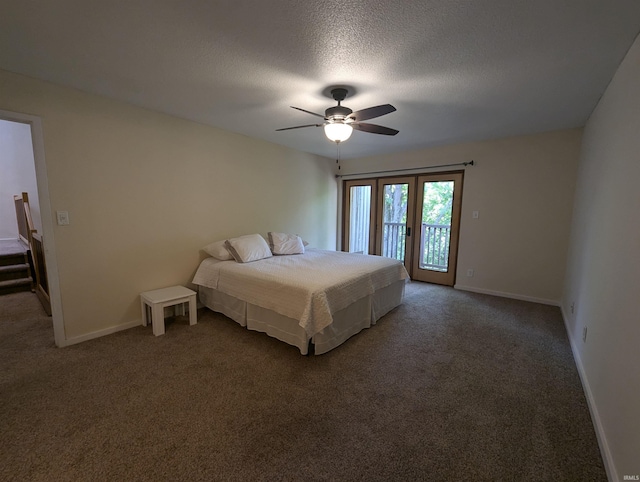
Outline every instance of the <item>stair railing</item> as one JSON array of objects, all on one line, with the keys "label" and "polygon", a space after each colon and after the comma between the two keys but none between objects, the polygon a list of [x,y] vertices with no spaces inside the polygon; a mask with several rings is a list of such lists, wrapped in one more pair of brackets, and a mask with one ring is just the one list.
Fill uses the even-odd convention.
[{"label": "stair railing", "polygon": [[38,234],[34,227],[29,200],[28,193],[24,192],[20,195],[14,195],[19,237],[23,241],[28,245],[31,254],[30,260],[33,264],[33,270],[35,274],[35,284],[32,289],[36,293],[48,315],[51,315],[50,298],[48,288],[48,284],[42,236]]},{"label": "stair railing", "polygon": [[14,195],[14,199],[19,238],[26,244],[30,245],[31,232],[32,228],[35,231],[31,217],[28,198],[28,193],[22,193],[22,195]]}]

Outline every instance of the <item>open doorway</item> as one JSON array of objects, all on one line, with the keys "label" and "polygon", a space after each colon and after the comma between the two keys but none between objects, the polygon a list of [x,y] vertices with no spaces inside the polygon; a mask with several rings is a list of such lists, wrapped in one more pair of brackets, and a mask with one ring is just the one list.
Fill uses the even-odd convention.
[{"label": "open doorway", "polygon": [[[37,274],[31,242],[31,236],[42,232],[41,220],[31,130],[31,125],[0,119],[0,168],[2,172],[0,179],[0,296],[23,291],[35,291]],[[47,302],[44,310],[50,315],[50,308]]]},{"label": "open doorway", "polygon": [[[29,267],[31,277],[35,282],[33,287],[41,300],[47,303],[45,310],[52,315],[53,333],[56,345],[66,346],[60,299],[58,274],[53,235],[53,227],[44,154],[42,128],[40,119],[34,116],[0,110],[0,168],[3,174],[0,178],[0,243],[7,240],[7,245],[16,244],[25,246],[30,255],[25,258],[26,264],[32,264],[33,268]],[[17,271],[22,263],[10,261],[9,268],[1,271],[9,271],[17,280],[22,274]],[[46,301],[38,294],[38,289],[42,290],[46,296]],[[40,270],[36,269],[39,260]]]},{"label": "open doorway", "polygon": [[42,227],[39,202],[31,128],[29,124],[0,119],[0,166],[2,173],[0,180],[0,240],[16,239],[18,235],[18,228],[15,210],[12,196],[24,192],[28,193],[32,207],[31,211],[35,229],[42,233]]}]

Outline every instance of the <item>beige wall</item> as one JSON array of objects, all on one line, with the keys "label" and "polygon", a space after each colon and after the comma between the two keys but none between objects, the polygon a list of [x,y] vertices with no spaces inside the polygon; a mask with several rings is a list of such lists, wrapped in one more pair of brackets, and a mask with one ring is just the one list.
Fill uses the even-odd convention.
[{"label": "beige wall", "polygon": [[0,109],[34,115],[42,119],[51,209],[69,211],[70,226],[53,226],[65,332],[68,340],[124,325],[140,319],[139,292],[189,282],[201,257],[200,248],[210,242],[232,236],[273,230],[298,233],[315,247],[335,249],[337,194],[330,160],[103,98],[6,72],[0,70]]},{"label": "beige wall", "polygon": [[[342,173],[346,175],[360,172],[433,166],[475,160],[475,166],[467,166],[465,171],[460,240],[456,287],[476,291],[559,305],[562,291],[581,134],[580,128],[514,138],[449,146],[360,159],[343,161]],[[473,277],[466,277],[468,268],[474,270]],[[472,219],[472,211],[479,211],[478,219]]]},{"label": "beige wall", "polygon": [[40,216],[30,125],[26,124],[0,120],[0,180],[0,239],[16,239],[18,235],[18,230],[13,196],[27,191],[30,200],[32,219],[36,230],[41,233],[42,227]]},{"label": "beige wall", "polygon": [[[621,480],[626,475],[640,475],[640,310],[638,303],[640,280],[640,191],[638,184],[640,175],[640,38],[636,40],[585,127],[577,187],[566,285],[562,307],[576,358],[591,405],[611,480]],[[582,339],[584,327],[588,327],[586,343]]]}]

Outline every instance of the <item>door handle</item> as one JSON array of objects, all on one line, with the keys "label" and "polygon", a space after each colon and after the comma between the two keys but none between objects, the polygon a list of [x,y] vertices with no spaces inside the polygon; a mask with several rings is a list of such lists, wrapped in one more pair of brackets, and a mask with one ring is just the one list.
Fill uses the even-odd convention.
[{"label": "door handle", "polygon": [[411,235],[411,227],[407,227],[407,237],[410,237]]}]

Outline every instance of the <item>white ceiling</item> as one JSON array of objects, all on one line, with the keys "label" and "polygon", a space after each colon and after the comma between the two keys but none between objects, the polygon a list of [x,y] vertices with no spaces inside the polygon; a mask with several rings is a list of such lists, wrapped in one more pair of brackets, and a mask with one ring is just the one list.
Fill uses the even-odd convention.
[{"label": "white ceiling", "polygon": [[326,93],[330,85],[349,85],[356,90],[343,104],[355,110],[390,102],[398,111],[370,121],[401,131],[394,137],[357,132],[340,147],[343,159],[460,142],[494,138],[583,126],[640,29],[640,0],[275,0],[111,0],[102,2],[82,0],[3,0],[0,12],[0,68],[58,83],[332,158],[337,148],[324,137],[321,127],[276,132],[276,128],[315,123],[320,119],[288,107],[295,106],[319,113],[336,104]]}]

